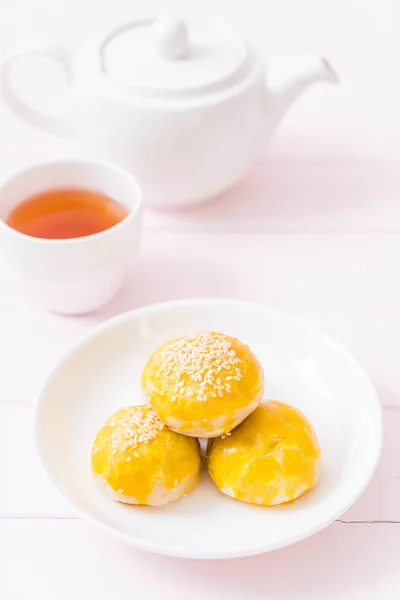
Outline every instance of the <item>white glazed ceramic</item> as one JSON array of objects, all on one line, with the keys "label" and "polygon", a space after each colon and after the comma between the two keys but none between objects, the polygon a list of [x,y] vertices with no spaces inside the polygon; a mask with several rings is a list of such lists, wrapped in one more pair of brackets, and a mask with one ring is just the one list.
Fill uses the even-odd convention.
[{"label": "white glazed ceramic", "polygon": [[[347,351],[298,317],[255,304],[226,300],[186,300],[150,306],[121,315],[98,327],[68,354],[50,375],[40,395],[36,415],[36,438],[40,457],[48,477],[58,491],[77,513],[117,538],[146,550],[176,556],[202,558],[222,558],[257,554],[293,543],[320,530],[342,514],[362,493],[375,470],[380,453],[382,438],[381,408],[368,377]],[[203,330],[218,330],[238,337],[249,345],[264,365],[266,382],[265,397],[279,399],[300,408],[314,425],[322,450],[321,476],[317,487],[292,504],[271,508],[251,506],[229,498],[219,493],[206,474],[197,489],[187,497],[158,509],[121,505],[103,495],[92,479],[90,468],[91,446],[97,430],[111,413],[120,407],[141,402],[140,374],[150,353],[168,339]]]},{"label": "white glazed ceramic", "polygon": [[[94,153],[117,162],[134,173],[143,191],[145,201],[151,205],[165,208],[176,205],[189,205],[210,198],[231,186],[244,175],[257,157],[292,101],[310,84],[320,81],[338,81],[328,61],[319,57],[303,58],[287,63],[267,65],[253,47],[223,24],[189,20],[147,19],[128,24],[89,44],[74,56],[66,49],[44,43],[19,49],[4,63],[1,73],[2,96],[10,108],[26,121],[47,131],[75,137]],[[64,72],[69,92],[70,114],[64,119],[56,119],[36,110],[13,89],[12,74],[16,61],[26,55],[42,56],[55,60]]]},{"label": "white glazed ceramic", "polygon": [[[37,165],[17,173],[0,186],[0,252],[18,272],[47,310],[63,314],[83,314],[97,309],[110,301],[121,287],[128,264],[138,249],[141,241],[141,192],[134,178],[120,167],[105,163],[85,161],[61,161]],[[80,238],[55,240],[37,238],[25,235],[9,227],[4,221],[13,208],[28,197],[45,190],[63,187],[85,188],[106,194],[128,209],[128,216],[117,225],[97,234]]]}]

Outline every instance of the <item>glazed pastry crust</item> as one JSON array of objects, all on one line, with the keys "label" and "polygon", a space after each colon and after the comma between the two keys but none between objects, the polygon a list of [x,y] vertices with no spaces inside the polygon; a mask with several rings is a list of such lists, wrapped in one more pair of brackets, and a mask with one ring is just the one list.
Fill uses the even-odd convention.
[{"label": "glazed pastry crust", "polygon": [[91,466],[97,482],[106,493],[114,499],[128,504],[161,505],[184,496],[195,488],[200,480],[201,464],[200,448],[197,440],[180,435],[166,428],[150,405],[142,405],[123,408],[112,415],[98,433],[93,444]]},{"label": "glazed pastry crust", "polygon": [[227,437],[212,440],[208,442],[206,462],[209,473],[219,490],[230,497],[253,504],[269,506],[292,501],[313,487],[317,481],[320,452],[319,444],[312,426],[301,412],[291,406],[274,401],[261,404],[245,421]]},{"label": "glazed pastry crust", "polygon": [[244,420],[261,402],[264,386],[264,375],[261,365],[256,357],[247,346],[235,338],[216,332],[207,332],[170,341],[159,348],[153,353],[144,369],[142,377],[142,388],[163,422],[175,431],[186,435],[205,438],[218,436],[231,430]]}]

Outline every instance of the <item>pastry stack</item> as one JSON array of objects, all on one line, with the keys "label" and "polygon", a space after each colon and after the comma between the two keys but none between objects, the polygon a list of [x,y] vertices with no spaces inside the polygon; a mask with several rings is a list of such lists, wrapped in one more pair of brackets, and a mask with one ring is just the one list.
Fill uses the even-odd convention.
[{"label": "pastry stack", "polygon": [[270,506],[293,501],[315,485],[318,475],[320,449],[312,426],[298,410],[284,403],[264,400],[264,371],[258,359],[248,346],[237,339],[218,332],[204,332],[171,341],[158,348],[149,358],[142,375],[142,385],[146,404],[123,408],[112,415],[98,433],[92,448],[92,473],[105,492],[113,499],[123,503],[160,506],[193,492],[200,480],[202,461],[198,438],[208,439],[205,461],[206,468],[218,489],[232,498],[256,505]]}]

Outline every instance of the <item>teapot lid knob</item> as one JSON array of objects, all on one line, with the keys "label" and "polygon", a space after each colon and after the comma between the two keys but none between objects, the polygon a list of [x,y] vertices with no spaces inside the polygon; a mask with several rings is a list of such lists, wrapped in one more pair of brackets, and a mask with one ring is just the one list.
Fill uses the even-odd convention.
[{"label": "teapot lid knob", "polygon": [[101,43],[99,48],[100,62],[103,72],[124,85],[134,88],[136,92],[161,97],[191,97],[222,92],[240,82],[251,73],[255,65],[254,54],[251,47],[226,25],[206,21],[166,17],[156,18],[151,17],[134,21],[126,24],[110,33]]},{"label": "teapot lid knob", "polygon": [[158,19],[155,24],[155,46],[158,53],[166,60],[177,60],[185,57],[188,52],[188,37],[186,25],[183,21],[177,19],[169,18],[167,19]]}]

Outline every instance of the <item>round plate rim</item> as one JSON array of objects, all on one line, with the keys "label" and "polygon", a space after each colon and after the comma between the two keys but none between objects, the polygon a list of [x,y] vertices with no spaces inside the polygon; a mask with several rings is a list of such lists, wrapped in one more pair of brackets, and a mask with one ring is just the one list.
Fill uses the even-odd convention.
[{"label": "round plate rim", "polygon": [[[358,500],[370,483],[376,471],[382,451],[383,439],[383,411],[375,389],[366,371],[343,345],[312,324],[307,318],[285,310],[256,302],[224,298],[189,298],[148,304],[116,315],[95,326],[67,351],[53,366],[39,392],[34,409],[34,440],[36,452],[47,480],[60,498],[79,517],[111,536],[133,547],[156,554],[180,558],[209,560],[210,559],[230,559],[258,555],[286,547],[312,536],[327,527],[342,515]],[[378,439],[374,458],[368,475],[359,490],[341,507],[330,512],[326,518],[305,532],[273,545],[265,543],[243,550],[226,550],[219,552],[208,551],[184,552],[172,549],[168,545],[136,539],[132,536],[118,531],[76,506],[66,498],[47,470],[40,446],[39,433],[40,408],[46,391],[52,380],[80,347],[115,326],[134,317],[151,314],[160,310],[191,305],[200,306],[222,306],[227,304],[238,308],[263,310],[269,314],[291,319],[302,325],[313,335],[327,343],[344,356],[358,371],[371,391],[371,401],[374,401],[380,420],[376,423]]]}]

